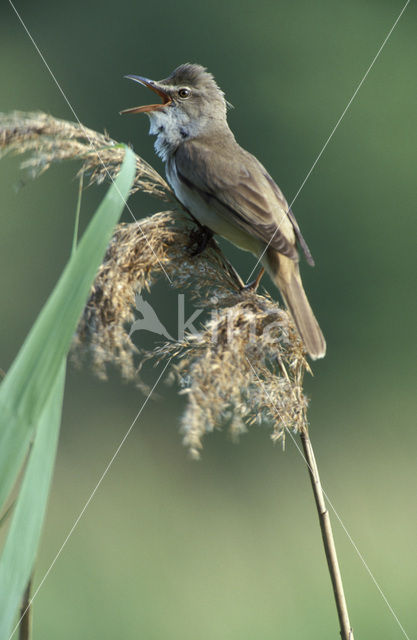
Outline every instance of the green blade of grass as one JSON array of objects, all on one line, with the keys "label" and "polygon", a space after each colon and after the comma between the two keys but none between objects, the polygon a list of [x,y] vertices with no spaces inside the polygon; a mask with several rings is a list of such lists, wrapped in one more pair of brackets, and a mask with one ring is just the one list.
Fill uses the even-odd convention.
[{"label": "green blade of grass", "polygon": [[119,218],[133,181],[136,169],[135,157],[132,151],[126,147],[124,161],[115,183],[110,187],[73,254],[67,264],[55,288],[43,308],[0,387],[0,509],[11,489],[44,406],[54,384],[60,367],[70,347],[72,338],[95,276],[111,237],[113,229]]},{"label": "green blade of grass", "polygon": [[16,503],[7,538],[0,561],[0,640],[9,640],[24,591],[32,572],[42,528],[55,458],[61,417],[65,376],[65,359],[59,371],[38,422],[35,438]]}]

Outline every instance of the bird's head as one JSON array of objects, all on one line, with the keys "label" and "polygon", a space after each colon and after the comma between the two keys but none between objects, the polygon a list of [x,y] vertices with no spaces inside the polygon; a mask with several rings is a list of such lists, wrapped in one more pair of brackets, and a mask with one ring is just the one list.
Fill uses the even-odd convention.
[{"label": "bird's head", "polygon": [[177,68],[165,80],[155,81],[138,75],[127,75],[126,78],[133,80],[149,88],[161,98],[160,103],[130,108],[123,110],[122,114],[148,113],[152,121],[151,132],[156,134],[164,128],[173,127],[177,125],[192,137],[204,133],[212,127],[216,127],[226,122],[226,102],[223,93],[216,83],[213,76],[201,65],[186,63]]}]

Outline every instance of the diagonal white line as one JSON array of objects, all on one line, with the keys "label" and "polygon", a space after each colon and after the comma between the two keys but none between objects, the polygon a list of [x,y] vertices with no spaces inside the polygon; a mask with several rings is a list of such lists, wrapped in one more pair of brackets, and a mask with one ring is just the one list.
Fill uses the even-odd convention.
[{"label": "diagonal white line", "polygon": [[330,134],[307,174],[301,184],[293,199],[288,207],[288,209],[283,216],[280,223],[277,227],[261,255],[259,256],[257,261],[247,279],[248,282],[279,230],[282,223],[291,208],[298,197],[300,193],[313,171],[333,136],[347,112],[379,56],[395,28],[408,5],[411,0],[407,0],[405,4],[388,33],[365,73],[348,102],[340,117],[337,121]]},{"label": "diagonal white line", "polygon": [[171,357],[167,362],[141,407],[126,433],[111,458],[86,502],[67,535],[58,551],[31,598],[27,606],[13,630],[9,638],[11,640],[26,613],[32,604],[35,598],[58,559],[78,524],[92,500],[105,477],[129,435],[164,373],[173,358]]},{"label": "diagonal white line", "polygon": [[140,224],[136,218],[127,202],[122,195],[118,187],[115,183],[99,153],[97,148],[89,136],[87,131],[82,123],[57,79],[47,62],[45,58],[16,8],[11,0],[8,1],[14,11],[21,24],[47,69],[68,106],[73,115],[82,129],[85,136],[94,150],[108,177],[114,185],[131,216],[138,226],[143,236],[147,242],[152,252],[157,259],[162,270],[170,283],[172,285],[172,281],[161,262],[157,257],[149,241]]},{"label": "diagonal white line", "polygon": [[[410,639],[400,621],[371,571],[359,549],[333,505],[323,487],[322,488],[323,493],[329,505],[343,529],[358,556],[375,585],[406,639],[410,640]],[[264,391],[275,410],[279,413],[279,411],[276,406],[267,389],[258,375],[249,359],[247,358],[249,364],[260,385],[263,387]],[[290,430],[286,429],[306,465],[314,476],[314,473]]]}]

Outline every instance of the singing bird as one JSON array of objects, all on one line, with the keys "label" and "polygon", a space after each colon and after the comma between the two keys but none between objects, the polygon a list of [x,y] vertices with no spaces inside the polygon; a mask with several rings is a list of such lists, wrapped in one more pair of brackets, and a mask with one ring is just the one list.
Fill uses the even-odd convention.
[{"label": "singing bird", "polygon": [[155,151],[165,163],[167,179],[178,199],[204,228],[227,239],[242,249],[252,252],[260,261],[263,267],[255,283],[256,287],[265,268],[279,290],[311,358],[316,359],[325,356],[326,342],[303,289],[299,268],[298,244],[303,251],[309,265],[315,264],[295,218],[282,192],[260,162],[238,144],[227,123],[227,104],[223,93],[212,75],[201,65],[186,63],[175,69],[168,78],[158,81],[135,75],[124,76],[149,88],[161,98],[161,103],[126,109],[120,113],[147,113],[150,118],[150,134],[156,136]]}]

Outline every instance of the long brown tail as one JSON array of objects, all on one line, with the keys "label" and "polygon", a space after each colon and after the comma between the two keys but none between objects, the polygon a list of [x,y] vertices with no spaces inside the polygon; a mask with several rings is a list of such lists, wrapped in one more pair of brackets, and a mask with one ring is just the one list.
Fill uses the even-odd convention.
[{"label": "long brown tail", "polygon": [[287,307],[290,312],[308,353],[312,359],[316,359],[324,357],[326,350],[326,343],[322,332],[311,308],[303,287],[299,270],[298,264],[289,258],[280,254],[275,251],[268,250],[264,263],[274,282],[279,289]]}]

